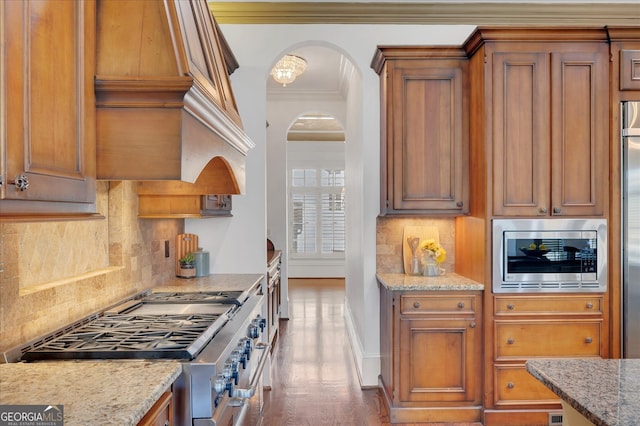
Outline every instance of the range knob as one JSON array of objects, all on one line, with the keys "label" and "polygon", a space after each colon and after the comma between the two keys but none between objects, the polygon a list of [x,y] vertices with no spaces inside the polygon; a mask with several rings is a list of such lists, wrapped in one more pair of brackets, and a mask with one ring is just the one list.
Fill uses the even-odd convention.
[{"label": "range knob", "polygon": [[221,375],[220,375],[215,379],[213,387],[216,393],[220,394],[226,390],[226,379]]},{"label": "range knob", "polygon": [[238,385],[238,372],[237,363],[230,362],[226,362],[222,372],[222,375],[226,378],[230,380],[233,379],[235,385]]},{"label": "range knob", "polygon": [[240,348],[237,348],[233,350],[231,357],[234,362],[237,362],[241,364],[243,369],[247,368],[246,367],[246,357],[244,353],[244,350]]},{"label": "range knob", "polygon": [[252,339],[258,338],[260,334],[258,325],[257,325],[253,323],[249,325],[247,333],[247,336]]},{"label": "range knob", "polygon": [[252,340],[248,338],[243,338],[240,343],[239,346],[243,348],[244,353],[246,356],[247,360],[250,360],[252,349],[253,348],[252,344]]},{"label": "range knob", "polygon": [[221,374],[217,376],[217,377],[213,384],[213,388],[218,395],[222,395],[226,391],[228,391],[230,397],[233,393],[233,386],[232,381],[226,378]]}]

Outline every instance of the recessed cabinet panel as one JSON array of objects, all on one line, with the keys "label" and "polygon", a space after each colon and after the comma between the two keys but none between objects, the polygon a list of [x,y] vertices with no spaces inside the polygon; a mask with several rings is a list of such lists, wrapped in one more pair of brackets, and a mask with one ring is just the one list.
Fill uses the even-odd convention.
[{"label": "recessed cabinet panel", "polygon": [[601,52],[559,53],[552,54],[552,78],[554,85],[551,95],[551,123],[552,137],[551,168],[552,184],[551,189],[552,209],[551,213],[555,215],[603,215],[606,202],[606,188],[608,188],[608,175],[603,172],[608,169],[608,121],[608,64],[606,60],[606,51]]},{"label": "recessed cabinet panel", "polygon": [[631,50],[625,49],[620,51],[620,90],[640,90],[640,50]]},{"label": "recessed cabinet panel", "polygon": [[433,202],[452,203],[455,207],[456,181],[455,170],[456,156],[454,140],[456,136],[456,121],[461,115],[461,105],[453,105],[455,92],[461,91],[460,82],[461,78],[460,70],[441,70],[439,76],[434,69],[427,75],[421,70],[396,69],[394,84],[394,92],[403,96],[396,102],[404,104],[398,111],[405,116],[399,117],[403,125],[395,127],[394,139],[405,141],[394,145],[394,171],[402,170],[402,176],[394,175],[394,194],[393,205],[394,209],[421,209],[424,202]]},{"label": "recessed cabinet panel", "polygon": [[469,363],[473,358],[473,353],[468,353],[473,347],[466,342],[473,341],[475,329],[469,327],[469,321],[463,320],[403,320],[401,324],[401,340],[406,341],[411,351],[401,352],[399,361],[400,377],[405,379],[400,387],[400,401],[466,401],[473,398],[473,393],[468,384],[469,376],[472,372],[468,370]]},{"label": "recessed cabinet panel", "polygon": [[549,84],[549,72],[546,54],[534,52],[517,53],[509,52],[501,52],[493,54],[494,122],[494,211],[496,215],[506,215],[526,213],[533,215],[538,214],[538,206],[548,204],[549,196],[548,190],[549,182],[548,170],[549,146],[547,95]]}]

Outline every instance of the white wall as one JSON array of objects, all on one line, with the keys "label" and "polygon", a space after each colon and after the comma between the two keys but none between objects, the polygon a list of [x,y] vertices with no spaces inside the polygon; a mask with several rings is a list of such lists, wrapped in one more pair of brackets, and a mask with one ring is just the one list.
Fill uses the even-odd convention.
[{"label": "white wall", "polygon": [[[375,277],[375,246],[376,218],[379,212],[379,78],[369,66],[377,45],[461,45],[475,26],[379,25],[221,25],[224,34],[241,67],[232,76],[232,83],[245,129],[257,146],[249,154],[247,168],[247,194],[233,197],[233,219],[186,220],[186,231],[198,234],[204,248],[211,252],[212,272],[254,272],[264,269],[266,226],[266,172],[269,159],[269,173],[286,174],[286,162],[274,152],[266,152],[266,82],[270,68],[277,58],[290,47],[304,43],[329,43],[345,53],[356,68],[361,80],[350,87],[347,102],[346,121],[347,141],[346,147],[347,205],[347,268],[346,321],[362,386],[376,386],[379,372],[379,320],[378,289]],[[285,247],[287,242],[276,239],[274,243],[279,247]],[[277,111],[269,110],[269,117],[274,117]],[[276,235],[275,224],[270,233]],[[274,194],[269,194],[270,205]],[[292,118],[282,119],[290,123]]]}]

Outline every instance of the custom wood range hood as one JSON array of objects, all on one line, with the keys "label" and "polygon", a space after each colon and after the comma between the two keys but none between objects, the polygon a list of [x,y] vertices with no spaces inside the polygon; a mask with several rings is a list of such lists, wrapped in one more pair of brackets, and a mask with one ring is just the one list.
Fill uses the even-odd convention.
[{"label": "custom wood range hood", "polygon": [[96,94],[97,160],[97,179],[144,181],[145,191],[165,196],[186,194],[242,194],[245,188],[245,160],[248,150],[255,146],[243,130],[227,73],[233,72],[237,66],[204,0],[183,1],[177,0],[130,2],[115,0],[97,0],[97,45],[95,89]]}]

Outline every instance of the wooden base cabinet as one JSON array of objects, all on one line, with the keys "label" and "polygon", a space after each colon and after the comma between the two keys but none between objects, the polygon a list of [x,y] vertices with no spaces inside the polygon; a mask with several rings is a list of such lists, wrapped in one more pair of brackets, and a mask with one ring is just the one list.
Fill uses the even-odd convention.
[{"label": "wooden base cabinet", "polygon": [[382,351],[381,380],[392,423],[415,422],[469,422],[480,421],[481,417],[481,292],[453,291],[393,291],[383,288],[381,292],[381,344]]},{"label": "wooden base cabinet", "polygon": [[488,410],[488,417],[484,420],[487,425],[504,424],[517,425],[528,424],[527,415],[537,415],[546,422],[547,414],[561,409],[559,398],[527,372],[524,365],[527,359],[559,357],[607,357],[607,331],[604,313],[605,300],[603,294],[549,295],[530,295],[506,295],[494,296],[493,342],[493,396],[492,407],[503,412]]},{"label": "wooden base cabinet", "polygon": [[151,408],[140,421],[137,426],[169,426],[173,425],[173,407],[172,392],[167,390]]}]

